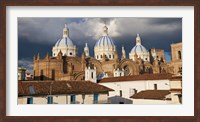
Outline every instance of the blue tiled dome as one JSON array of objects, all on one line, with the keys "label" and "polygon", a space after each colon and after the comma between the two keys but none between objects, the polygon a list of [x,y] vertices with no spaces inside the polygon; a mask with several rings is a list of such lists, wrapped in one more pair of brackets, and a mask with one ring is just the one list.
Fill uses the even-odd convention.
[{"label": "blue tiled dome", "polygon": [[130,53],[138,53],[136,54],[141,53],[147,53],[148,52],[144,46],[140,45],[135,45],[132,49]]},{"label": "blue tiled dome", "polygon": [[108,36],[102,36],[102,38],[101,36],[97,42],[96,41],[95,47],[96,47],[109,46],[107,47],[115,46],[113,41],[112,38],[111,38]]},{"label": "blue tiled dome", "polygon": [[69,46],[73,47],[74,46],[72,40],[68,37],[64,37],[60,39],[56,42],[55,47],[62,47]]}]

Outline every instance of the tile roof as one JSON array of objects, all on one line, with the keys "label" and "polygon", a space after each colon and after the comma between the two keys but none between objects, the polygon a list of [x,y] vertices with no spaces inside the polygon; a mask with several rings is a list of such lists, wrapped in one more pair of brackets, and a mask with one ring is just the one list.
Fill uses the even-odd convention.
[{"label": "tile roof", "polygon": [[141,75],[135,75],[129,76],[115,77],[105,78],[101,80],[98,81],[98,83],[114,82],[120,82],[125,81],[123,82],[129,81],[133,81],[148,80],[157,80],[170,79],[172,76],[172,74],[143,74]]},{"label": "tile roof", "polygon": [[175,88],[177,89],[174,88],[169,90],[171,91],[169,92],[182,92],[182,88]]},{"label": "tile roof", "polygon": [[167,98],[165,96],[169,94],[170,94],[169,90],[144,90],[146,91],[141,91],[131,96],[130,98],[137,99],[150,99],[163,100]]},{"label": "tile roof", "polygon": [[36,95],[34,96],[41,95],[47,95],[52,94],[50,95],[67,94],[85,94],[102,93],[106,93],[109,91],[114,91],[114,90],[96,83],[94,83],[90,81],[18,81],[18,96],[27,96]]},{"label": "tile roof", "polygon": [[182,81],[182,76],[172,76],[170,79],[170,81],[178,81],[176,80],[181,81]]}]

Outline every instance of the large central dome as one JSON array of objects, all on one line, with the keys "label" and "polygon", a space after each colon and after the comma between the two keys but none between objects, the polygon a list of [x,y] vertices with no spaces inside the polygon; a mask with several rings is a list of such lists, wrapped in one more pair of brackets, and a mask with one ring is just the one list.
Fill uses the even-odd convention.
[{"label": "large central dome", "polygon": [[52,50],[53,54],[52,52],[53,57],[56,57],[60,51],[62,52],[63,56],[67,56],[74,57],[76,56],[76,47],[73,43],[69,36],[69,28],[68,30],[66,23],[65,26],[63,29],[63,37],[58,40]]},{"label": "large central dome", "polygon": [[54,47],[64,47],[69,46],[73,47],[74,46],[72,40],[68,37],[64,37],[60,39],[56,42],[56,43]]},{"label": "large central dome", "polygon": [[108,29],[105,25],[103,28],[103,36],[100,37],[96,43],[94,49],[95,54],[95,58],[98,60],[102,60],[103,59],[103,55],[107,56],[105,57],[111,60],[114,59],[115,47],[115,45],[111,37],[108,36]]},{"label": "large central dome", "polygon": [[108,29],[105,25],[103,28],[103,32],[104,31],[102,38],[101,36],[98,41],[96,43],[95,47],[108,47],[115,46],[113,42],[112,37],[111,39],[108,35]]}]

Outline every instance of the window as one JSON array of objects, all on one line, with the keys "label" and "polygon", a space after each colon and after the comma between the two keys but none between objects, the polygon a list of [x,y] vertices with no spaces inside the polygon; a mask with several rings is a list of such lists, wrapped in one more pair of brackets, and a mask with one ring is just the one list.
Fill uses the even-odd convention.
[{"label": "window", "polygon": [[40,80],[44,80],[43,74],[43,70],[41,70],[40,75]]},{"label": "window", "polygon": [[27,104],[33,104],[33,97],[29,97],[28,99],[27,97]]},{"label": "window", "polygon": [[98,60],[98,56],[97,54],[97,58]]},{"label": "window", "polygon": [[102,58],[103,58],[102,54],[101,57]]},{"label": "window", "polygon": [[53,96],[48,96],[48,104],[53,104]]},{"label": "window", "polygon": [[72,55],[72,52],[70,52],[70,55]]},{"label": "window", "polygon": [[124,75],[127,76],[130,74],[130,71],[128,66],[126,65],[124,68]]},{"label": "window", "polygon": [[157,90],[157,84],[154,84],[154,90]]},{"label": "window", "polygon": [[122,90],[120,90],[120,97],[122,97]]},{"label": "window", "polygon": [[109,58],[111,58],[111,55],[109,55]]},{"label": "window", "polygon": [[93,72],[91,72],[91,78],[93,78]]},{"label": "window", "polygon": [[179,103],[182,103],[182,95],[180,94],[178,95]]},{"label": "window", "polygon": [[71,95],[70,102],[72,104],[76,104],[76,96],[75,95]]},{"label": "window", "polygon": [[93,103],[95,104],[98,104],[98,97],[99,95],[98,94],[94,94],[94,98],[93,101],[94,99]]},{"label": "window", "polygon": [[178,51],[178,59],[181,59],[181,51]]},{"label": "window", "polygon": [[121,72],[120,75],[121,77]]},{"label": "window", "polygon": [[55,70],[53,68],[52,73],[52,80],[55,80]]}]

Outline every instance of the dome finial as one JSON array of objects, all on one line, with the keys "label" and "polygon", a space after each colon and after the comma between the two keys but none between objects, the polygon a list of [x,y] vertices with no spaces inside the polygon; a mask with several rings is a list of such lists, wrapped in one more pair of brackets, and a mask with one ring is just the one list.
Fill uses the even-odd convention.
[{"label": "dome finial", "polygon": [[106,25],[103,27],[103,33],[104,31],[103,36],[107,36],[108,34],[108,29]]},{"label": "dome finial", "polygon": [[141,45],[141,39],[139,34],[137,33],[136,41],[136,45]]},{"label": "dome finial", "polygon": [[65,24],[65,27],[63,29],[63,36],[64,38],[68,37],[69,33],[69,29],[67,28],[67,24]]}]

